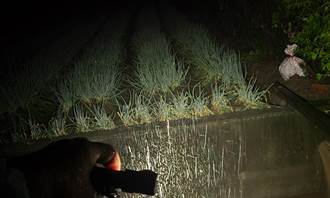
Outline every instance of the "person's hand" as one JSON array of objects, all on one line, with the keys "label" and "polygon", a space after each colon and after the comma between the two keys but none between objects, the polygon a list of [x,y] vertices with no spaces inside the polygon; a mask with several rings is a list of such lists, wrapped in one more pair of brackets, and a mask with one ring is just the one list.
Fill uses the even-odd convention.
[{"label": "person's hand", "polygon": [[20,170],[24,173],[29,193],[31,198],[90,198],[95,197],[96,193],[90,181],[90,175],[91,171],[98,163],[103,165],[110,161],[114,155],[115,151],[111,145],[95,142],[91,142],[83,138],[76,138],[74,139],[61,140],[50,144],[41,150],[25,156],[11,160],[9,165]]}]

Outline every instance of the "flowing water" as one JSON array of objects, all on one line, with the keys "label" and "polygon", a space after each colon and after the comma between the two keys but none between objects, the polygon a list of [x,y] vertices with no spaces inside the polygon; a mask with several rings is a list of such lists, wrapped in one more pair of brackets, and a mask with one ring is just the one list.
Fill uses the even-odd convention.
[{"label": "flowing water", "polygon": [[[287,109],[273,108],[262,110],[239,112],[204,118],[172,121],[161,123],[156,123],[127,128],[123,127],[108,131],[100,131],[84,134],[78,134],[78,136],[84,136],[93,141],[99,141],[112,144],[120,153],[124,168],[136,170],[150,169],[158,173],[157,193],[155,197],[210,198],[279,198],[308,197],[326,197],[324,194],[326,190],[323,169],[317,147],[324,138],[321,133],[299,114]],[[32,145],[3,149],[4,153],[8,152],[21,153],[31,151],[42,147],[43,143]],[[146,197],[143,195],[133,194],[123,194],[123,197]]]},{"label": "flowing water", "polygon": [[[321,194],[325,192],[323,170],[317,149],[318,144],[323,140],[320,132],[310,125],[308,121],[298,114],[291,111],[277,110],[272,110],[257,111],[250,113],[238,113],[228,116],[216,116],[202,119],[186,120],[156,124],[152,124],[126,130],[111,134],[103,141],[114,145],[120,152],[123,159],[123,166],[129,169],[139,170],[144,169],[149,169],[158,172],[157,197],[194,197],[225,198],[292,197],[304,194],[317,193]],[[123,197],[145,197],[141,195],[126,195]]]}]

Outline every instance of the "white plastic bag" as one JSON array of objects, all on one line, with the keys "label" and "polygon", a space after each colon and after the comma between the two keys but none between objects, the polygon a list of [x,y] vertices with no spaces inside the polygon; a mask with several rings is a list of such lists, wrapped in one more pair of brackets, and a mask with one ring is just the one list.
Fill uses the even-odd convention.
[{"label": "white plastic bag", "polygon": [[287,45],[287,47],[284,51],[288,56],[289,57],[285,58],[279,67],[279,71],[283,79],[286,81],[290,79],[290,77],[294,76],[296,74],[300,76],[305,76],[305,74],[303,70],[300,66],[301,65],[305,65],[305,62],[301,59],[295,56],[294,56],[297,45],[295,44],[291,45]]}]

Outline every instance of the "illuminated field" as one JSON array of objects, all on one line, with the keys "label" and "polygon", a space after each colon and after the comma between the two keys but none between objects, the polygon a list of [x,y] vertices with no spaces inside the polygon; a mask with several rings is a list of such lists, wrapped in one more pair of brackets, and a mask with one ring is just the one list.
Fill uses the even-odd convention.
[{"label": "illuminated field", "polygon": [[[165,6],[158,14],[156,7],[151,4],[141,9],[135,21],[129,10],[123,10],[109,17],[101,17],[92,19],[100,25],[94,27],[94,32],[89,31],[89,37],[81,49],[69,48],[55,55],[51,54],[41,54],[43,62],[36,59],[27,65],[29,74],[24,74],[24,81],[18,81],[3,99],[11,126],[8,130],[9,139],[0,138],[4,142],[8,141],[21,142],[32,139],[50,138],[77,133],[86,132],[102,129],[112,129],[122,125],[129,126],[154,122],[187,118],[194,118],[251,109],[260,109],[266,107],[266,90],[258,90],[255,79],[247,79],[245,68],[241,62],[238,53],[224,47],[216,42],[205,28],[188,20],[181,14],[173,8]],[[59,48],[60,42],[57,46],[50,47],[49,51]],[[79,51],[78,55],[66,52]],[[70,37],[62,39],[64,43]],[[41,64],[37,68],[34,64]],[[178,19],[173,21],[171,17]]]}]

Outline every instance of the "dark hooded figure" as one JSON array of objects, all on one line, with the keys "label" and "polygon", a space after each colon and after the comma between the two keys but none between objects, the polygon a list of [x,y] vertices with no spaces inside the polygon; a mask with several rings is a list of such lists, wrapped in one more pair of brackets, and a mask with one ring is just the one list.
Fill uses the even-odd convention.
[{"label": "dark hooded figure", "polygon": [[61,140],[50,144],[41,150],[27,155],[7,160],[0,160],[0,176],[1,174],[0,189],[1,197],[10,198],[14,197],[19,198],[91,198],[96,197],[96,193],[91,183],[90,174],[94,167],[98,164],[105,164],[111,160],[115,153],[114,149],[111,145],[89,141],[83,138]]}]

